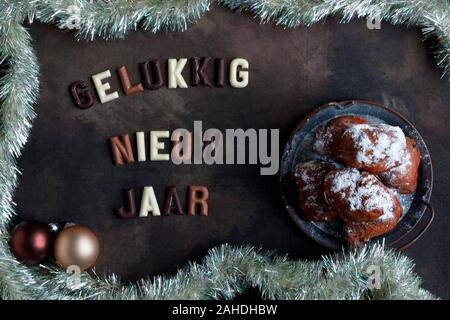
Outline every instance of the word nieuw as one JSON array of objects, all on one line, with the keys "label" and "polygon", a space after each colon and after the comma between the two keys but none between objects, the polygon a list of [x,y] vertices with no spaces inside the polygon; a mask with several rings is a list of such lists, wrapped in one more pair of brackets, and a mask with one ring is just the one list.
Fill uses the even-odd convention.
[{"label": "word nieuw", "polygon": [[[169,131],[150,131],[149,143],[146,142],[146,134],[142,131],[135,134],[137,158],[128,133],[118,136],[114,136],[109,138],[114,164],[119,165],[130,163],[147,161],[147,149],[149,154],[150,161],[172,161],[175,165],[184,164],[255,164],[259,163],[266,166],[260,168],[260,175],[273,175],[277,173],[279,168],[279,129],[261,129],[257,131],[253,129],[226,129],[224,135],[220,130],[212,128],[203,131],[202,121],[194,121],[194,132],[181,128],[174,130],[171,135]],[[168,143],[173,143],[170,153],[166,152]]]},{"label": "word nieuw", "polygon": [[[190,85],[193,87],[210,87],[214,85],[216,87],[224,87],[226,75],[225,58],[207,58],[190,58]],[[144,88],[150,90],[156,90],[164,86],[164,79],[162,75],[161,65],[158,59],[146,61],[140,64],[141,82],[132,84],[127,70],[125,66],[117,67],[117,73],[125,96],[129,96],[136,93],[144,91]],[[248,61],[242,58],[233,58],[229,64],[228,69],[228,80],[231,87],[236,88],[244,88],[248,85],[249,79],[249,65]],[[188,88],[188,85],[182,74],[185,67],[188,62],[187,58],[176,59],[171,58],[167,60],[167,87],[171,89],[182,88]],[[111,84],[106,80],[112,76],[110,70],[106,70],[91,76],[98,98],[102,104],[119,98],[119,91],[108,92],[111,88]],[[77,80],[70,85],[69,89],[75,105],[79,108],[84,109],[92,107],[95,101],[92,92],[84,80]],[[214,81],[211,81],[208,76],[208,67],[214,70]]]}]

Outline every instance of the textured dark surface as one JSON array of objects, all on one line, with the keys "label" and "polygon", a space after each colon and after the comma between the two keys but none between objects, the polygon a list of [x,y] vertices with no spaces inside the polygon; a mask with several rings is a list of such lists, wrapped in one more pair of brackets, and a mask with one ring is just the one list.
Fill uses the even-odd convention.
[{"label": "textured dark surface", "polygon": [[[189,260],[200,260],[210,247],[227,242],[234,244],[248,243],[288,254],[292,258],[312,259],[329,252],[302,234],[283,207],[280,197],[277,177],[260,176],[258,166],[176,166],[169,162],[160,163],[148,162],[118,168],[113,166],[106,138],[119,133],[155,130],[172,130],[179,127],[192,128],[193,120],[203,120],[204,128],[281,128],[281,145],[286,142],[290,133],[305,114],[317,106],[330,101],[354,99],[368,99],[392,105],[415,124],[429,146],[434,165],[435,181],[432,201],[437,211],[436,220],[424,237],[407,252],[417,263],[416,271],[424,278],[424,286],[443,298],[450,298],[450,272],[449,219],[446,206],[450,199],[450,138],[449,83],[441,78],[428,47],[420,42],[419,31],[383,24],[381,30],[368,31],[363,20],[342,26],[333,20],[312,27],[287,30],[271,25],[261,25],[248,14],[236,14],[221,8],[215,8],[185,33],[164,33],[156,35],[134,31],[125,39],[110,43],[99,40],[92,42],[75,42],[72,33],[60,31],[56,27],[34,24],[31,30],[41,67],[41,88],[36,120],[19,165],[23,171],[15,199],[20,220],[33,219],[44,221],[73,221],[90,227],[97,233],[101,243],[101,255],[97,264],[97,270],[117,273],[127,280],[163,273],[173,273]],[[250,64],[250,85],[244,89],[193,88],[187,89],[148,91],[128,97],[122,96],[113,102],[102,105],[98,102],[89,111],[75,108],[68,93],[68,85],[79,78],[88,81],[91,75],[109,69],[113,72],[112,87],[120,91],[115,69],[126,64],[132,81],[138,77],[138,63],[151,58],[190,57],[194,56],[231,57],[246,57]],[[182,192],[190,183],[209,186],[210,194],[210,217],[163,217],[123,221],[115,218],[112,209],[122,201],[122,189],[133,186],[153,185],[161,207],[165,185],[176,184]]]}]

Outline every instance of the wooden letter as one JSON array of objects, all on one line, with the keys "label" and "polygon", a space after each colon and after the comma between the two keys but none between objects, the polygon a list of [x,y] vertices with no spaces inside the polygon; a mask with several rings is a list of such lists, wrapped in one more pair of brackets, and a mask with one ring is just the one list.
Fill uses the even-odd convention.
[{"label": "wooden letter", "polygon": [[207,201],[209,196],[209,193],[207,188],[203,186],[189,186],[189,194],[188,213],[189,215],[194,216],[196,213],[196,205],[200,205],[200,215],[203,216],[208,216],[208,205]]},{"label": "wooden letter", "polygon": [[218,87],[224,87],[224,58],[216,58],[215,63],[215,86]]},{"label": "wooden letter", "polygon": [[159,142],[159,138],[169,138],[169,131],[151,131],[150,134],[150,160],[155,161],[166,161],[170,159],[169,154],[163,154],[159,153],[159,150],[164,149],[164,144],[163,142]]},{"label": "wooden letter", "polygon": [[137,150],[138,161],[141,162],[146,161],[145,141],[145,136],[144,132],[136,132],[136,136]]},{"label": "wooden letter", "polygon": [[130,189],[124,190],[125,200],[126,201],[124,205],[118,208],[116,208],[115,212],[117,217],[123,219],[128,219],[132,218],[137,217],[137,213],[135,201],[135,195],[134,190],[135,189],[131,188]]},{"label": "wooden letter", "polygon": [[242,58],[236,58],[231,61],[230,68],[230,77],[229,82],[230,80],[230,85],[235,88],[243,88],[247,86],[248,85],[249,77],[248,71],[249,65],[248,61]]},{"label": "wooden letter", "polygon": [[176,59],[168,59],[168,87],[171,88],[188,88],[188,87],[181,73],[183,69],[187,62],[187,58],[183,58],[178,60]]},{"label": "wooden letter", "polygon": [[70,85],[70,92],[74,102],[77,107],[81,109],[87,109],[93,106],[94,102],[94,100],[93,96],[91,92],[88,88],[86,84],[83,80],[78,80]]},{"label": "wooden letter", "polygon": [[131,84],[127,70],[125,66],[120,66],[117,70],[119,77],[120,78],[123,90],[126,96],[128,96],[134,93],[141,92],[144,90],[142,84],[140,83],[133,85]]},{"label": "wooden letter", "polygon": [[112,150],[114,161],[116,165],[123,165],[124,161],[128,163],[134,163],[134,157],[133,152],[128,134],[119,136],[115,136],[110,138],[110,145]]},{"label": "wooden letter", "polygon": [[166,188],[166,193],[164,211],[163,215],[170,215],[174,213],[178,215],[182,215],[184,214],[178,194],[175,186],[170,186]]},{"label": "wooden letter", "polygon": [[153,217],[154,216],[161,216],[158,204],[152,187],[144,187],[142,196],[141,201],[141,203],[139,215],[141,217],[147,217],[149,212],[152,212]]},{"label": "wooden letter", "polygon": [[96,74],[91,77],[95,87],[97,91],[97,93],[102,104],[113,100],[118,98],[119,96],[117,92],[117,91],[108,94],[105,92],[111,88],[109,82],[102,83],[102,79],[103,80],[111,76],[110,70],[106,70],[106,71]]},{"label": "wooden letter", "polygon": [[191,85],[194,86],[211,86],[211,84],[209,80],[207,75],[206,70],[211,59],[210,57],[205,57],[207,58],[191,58]]},{"label": "wooden letter", "polygon": [[154,90],[161,88],[163,85],[163,80],[159,60],[151,60],[140,64],[141,73],[144,83],[144,84],[147,89]]}]

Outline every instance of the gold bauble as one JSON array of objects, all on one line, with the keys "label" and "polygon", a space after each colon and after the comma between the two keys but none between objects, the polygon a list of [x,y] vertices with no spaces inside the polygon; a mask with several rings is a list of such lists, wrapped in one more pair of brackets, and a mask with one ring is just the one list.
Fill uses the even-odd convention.
[{"label": "gold bauble", "polygon": [[94,265],[99,254],[99,243],[95,234],[87,227],[75,225],[76,226],[71,226],[64,229],[59,233],[55,241],[54,250],[54,256],[58,265],[66,271],[68,267],[73,266],[77,267],[82,271],[88,269]]}]

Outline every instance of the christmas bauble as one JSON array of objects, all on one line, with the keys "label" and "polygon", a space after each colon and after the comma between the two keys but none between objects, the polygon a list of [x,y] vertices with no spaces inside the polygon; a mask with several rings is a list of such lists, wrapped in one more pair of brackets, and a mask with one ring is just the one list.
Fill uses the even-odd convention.
[{"label": "christmas bauble", "polygon": [[93,231],[88,228],[83,226],[75,225],[76,226],[71,226],[64,229],[59,233],[55,241],[54,250],[54,254],[56,262],[59,266],[65,270],[69,267],[72,266],[78,267],[81,271],[88,269],[94,265],[99,254],[99,243],[97,238]]},{"label": "christmas bauble", "polygon": [[10,244],[11,250],[18,260],[28,264],[38,264],[46,260],[50,256],[52,247],[52,241],[53,237],[49,227],[45,224],[33,221],[26,221],[19,224],[12,230],[10,238]]}]

